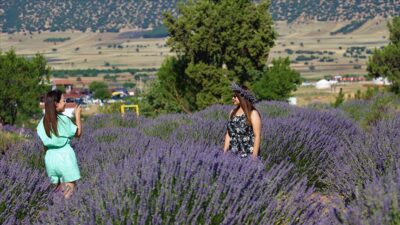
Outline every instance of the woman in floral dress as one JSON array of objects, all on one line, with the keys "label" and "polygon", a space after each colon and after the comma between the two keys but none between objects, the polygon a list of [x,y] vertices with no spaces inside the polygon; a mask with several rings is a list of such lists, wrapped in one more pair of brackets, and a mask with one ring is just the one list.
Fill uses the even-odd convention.
[{"label": "woman in floral dress", "polygon": [[250,155],[257,157],[259,153],[261,138],[261,119],[260,114],[254,106],[255,103],[257,103],[257,99],[248,91],[246,87],[235,84],[232,84],[233,97],[232,98],[233,102],[236,107],[230,112],[226,135],[225,134],[224,152],[230,151],[244,158]]}]

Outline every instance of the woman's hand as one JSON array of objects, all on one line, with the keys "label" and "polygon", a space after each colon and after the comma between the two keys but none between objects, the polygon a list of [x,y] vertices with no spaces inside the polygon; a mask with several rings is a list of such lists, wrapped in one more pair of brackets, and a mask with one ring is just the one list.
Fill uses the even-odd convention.
[{"label": "woman's hand", "polygon": [[75,116],[78,120],[78,117],[80,120],[81,114],[82,109],[81,109],[80,105],[77,104],[74,111],[75,112]]}]

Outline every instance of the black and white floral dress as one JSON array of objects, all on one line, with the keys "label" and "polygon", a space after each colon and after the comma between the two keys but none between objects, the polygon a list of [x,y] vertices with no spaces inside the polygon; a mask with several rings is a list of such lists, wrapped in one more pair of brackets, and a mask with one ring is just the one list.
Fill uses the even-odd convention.
[{"label": "black and white floral dress", "polygon": [[246,121],[246,116],[247,115],[243,114],[239,116],[234,115],[228,122],[227,127],[230,140],[229,150],[236,154],[237,154],[244,158],[253,153],[253,149],[254,143],[254,133],[252,128]]}]

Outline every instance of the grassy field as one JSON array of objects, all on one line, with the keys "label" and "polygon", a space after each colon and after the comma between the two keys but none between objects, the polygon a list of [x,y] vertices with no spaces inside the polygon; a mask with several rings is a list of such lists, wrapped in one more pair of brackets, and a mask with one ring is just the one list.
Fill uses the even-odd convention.
[{"label": "grassy field", "polygon": [[[85,33],[73,31],[69,32],[50,32],[36,33],[0,34],[0,50],[5,51],[12,47],[20,54],[29,56],[38,52],[44,54],[49,60],[49,65],[55,69],[75,69],[96,68],[100,69],[113,68],[158,68],[162,63],[165,57],[173,54],[165,44],[166,38],[154,39],[148,39],[138,38],[130,39],[126,37],[129,32],[115,33]],[[329,56],[334,62],[321,62],[317,60],[309,61],[307,66],[304,62],[292,63],[292,67],[301,73],[303,77],[310,79],[317,79],[325,75],[348,74],[366,74],[365,59],[354,59],[342,57],[348,47],[364,46],[368,49],[372,49],[386,45],[388,34],[386,26],[386,20],[375,18],[350,34],[330,36],[330,33],[344,26],[350,22],[311,22],[289,25],[284,22],[276,22],[276,29],[279,34],[275,47],[271,51],[269,62],[273,57],[288,56],[292,59],[296,58],[298,54],[289,55],[284,49],[290,49],[294,51],[301,50],[334,52]],[[71,38],[64,42],[43,42],[48,38]],[[354,64],[361,65],[361,69],[353,69]],[[310,65],[314,65],[314,71],[309,70]]]},{"label": "grassy field", "polygon": [[[11,48],[15,48],[18,54],[29,56],[38,53],[44,54],[48,59],[49,65],[54,69],[85,69],[89,68],[104,69],[118,68],[122,69],[129,68],[159,68],[167,55],[174,55],[166,45],[166,38],[153,39],[133,38],[128,37],[133,31],[129,31],[118,33],[85,33],[74,31],[69,32],[55,32],[5,34],[0,32],[0,51],[6,51]],[[387,45],[388,41],[387,21],[379,17],[369,21],[358,29],[346,35],[340,34],[332,36],[330,33],[350,23],[348,22],[311,22],[286,25],[286,22],[276,22],[275,27],[279,35],[275,45],[270,52],[269,62],[276,57],[290,57],[292,61],[292,67],[301,73],[302,77],[308,80],[317,80],[327,75],[341,75],[350,74],[365,75],[367,58],[359,59],[342,56],[349,47],[364,47],[371,50]],[[340,87],[335,90],[318,90],[313,87],[301,87],[294,94],[298,99],[298,105],[321,102],[328,103],[333,102],[339,91]],[[299,55],[311,56],[311,54],[295,54],[298,50],[307,51],[319,51],[325,53],[316,57],[329,57],[332,62],[320,62],[318,58],[310,61],[293,62]],[[140,81],[136,81],[131,74],[118,74],[117,81],[106,81],[111,86],[115,83],[133,82],[143,90],[144,86]],[[342,87],[345,95],[354,94],[359,88],[362,92],[367,89],[360,84],[350,84]],[[82,82],[87,85],[94,80],[103,81],[106,74],[102,74],[96,77],[81,77]],[[63,42],[44,42],[49,38],[70,38]],[[77,77],[68,77],[72,81],[76,81]],[[292,50],[294,54],[288,54],[287,49]],[[359,69],[354,68],[354,65],[360,65]]]},{"label": "grassy field", "polygon": [[[359,47],[364,46],[368,49],[372,49],[387,45],[388,41],[388,32],[386,26],[387,21],[377,18],[369,21],[360,28],[353,32],[345,35],[341,34],[332,36],[329,34],[349,23],[323,22],[314,22],[306,24],[294,24],[289,26],[284,23],[277,23],[277,30],[280,35],[275,46],[271,52],[270,59],[279,56],[288,56],[284,49],[301,50],[322,51],[335,52],[328,56],[335,60],[332,62],[320,62],[317,60],[310,61],[308,66],[303,63],[292,63],[292,67],[301,73],[303,77],[311,79],[317,79],[327,75],[359,74],[360,75],[366,74],[366,63],[367,59],[358,59],[342,57],[348,47]],[[354,69],[353,65],[361,65],[361,69]],[[313,64],[316,70],[312,71],[308,67]],[[289,55],[293,60],[297,55]]]},{"label": "grassy field", "polygon": [[316,104],[320,103],[329,104],[335,102],[341,88],[346,100],[353,98],[359,89],[363,93],[367,92],[368,87],[364,85],[366,82],[364,83],[349,83],[339,84],[334,87],[327,89],[317,89],[313,86],[302,86],[297,89],[292,95],[297,98],[297,106],[305,106],[311,104]]},{"label": "grassy field", "polygon": [[[160,66],[165,56],[169,54],[169,48],[165,47],[165,39],[120,39],[121,34],[115,33],[84,33],[73,31],[75,32],[57,32],[36,34],[0,34],[1,51],[5,51],[14,46],[18,54],[29,56],[38,53],[42,53],[48,58],[50,66],[55,69],[82,69],[89,68],[106,69],[114,67],[119,68],[156,68]],[[64,42],[44,42],[49,38],[71,38]]]}]

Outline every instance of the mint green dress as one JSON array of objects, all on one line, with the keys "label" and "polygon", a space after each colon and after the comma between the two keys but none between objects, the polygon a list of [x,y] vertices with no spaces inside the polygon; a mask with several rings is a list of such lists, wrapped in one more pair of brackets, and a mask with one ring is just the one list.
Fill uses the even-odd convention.
[{"label": "mint green dress", "polygon": [[51,133],[51,137],[48,137],[45,130],[42,118],[37,127],[37,131],[38,135],[43,143],[47,148],[45,159],[45,164],[47,173],[50,178],[51,182],[55,184],[67,182],[71,182],[80,179],[80,173],[76,158],[75,153],[73,149],[70,144],[71,139],[74,137],[77,130],[77,126],[72,122],[70,118],[62,114],[58,114],[58,120],[57,127],[59,136],[58,137]]}]

